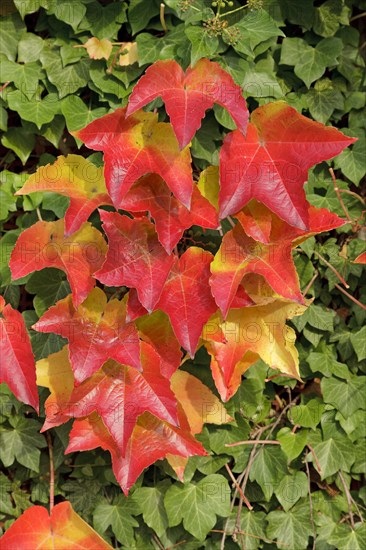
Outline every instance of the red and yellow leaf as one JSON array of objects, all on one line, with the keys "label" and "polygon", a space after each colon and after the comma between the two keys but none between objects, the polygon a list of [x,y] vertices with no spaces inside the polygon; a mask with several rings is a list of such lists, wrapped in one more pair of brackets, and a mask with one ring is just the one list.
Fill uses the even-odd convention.
[{"label": "red and yellow leaf", "polygon": [[169,124],[158,122],[157,114],[138,112],[126,119],[126,108],[121,108],[112,113],[104,116],[92,122],[85,128],[74,133],[89,148],[104,151],[105,173],[106,184],[110,196],[116,209],[122,208],[122,200],[135,182],[141,177],[149,173],[159,174],[165,181],[176,198],[188,208],[190,207],[193,185],[191,162],[189,147],[180,150],[174,132]]},{"label": "red and yellow leaf", "polygon": [[197,247],[190,247],[175,263],[166,282],[159,301],[157,307],[165,312],[169,317],[174,331],[182,347],[193,357],[204,325],[216,309],[216,304],[211,294],[208,282],[210,274],[210,265],[213,258],[211,253]]},{"label": "red and yellow leaf", "polygon": [[286,324],[286,320],[303,313],[307,307],[294,303],[289,303],[281,301],[275,301],[266,305],[249,307],[230,310],[225,321],[219,312],[212,316],[205,326],[202,337],[207,349],[217,362],[222,374],[222,382],[218,389],[223,395],[222,384],[228,388],[232,383],[232,378],[237,367],[242,368],[239,363],[245,360],[245,353],[250,352],[255,353],[272,368],[277,369],[282,373],[299,379],[298,354],[295,345],[296,336],[294,330]]},{"label": "red and yellow leaf", "polygon": [[197,455],[204,456],[208,454],[198,441],[188,431],[180,429],[160,420],[146,411],[138,420],[127,446],[125,456],[123,457],[102,421],[95,413],[91,416],[74,422],[70,435],[70,442],[66,452],[72,452],[82,450],[89,450],[99,447],[109,451],[112,457],[112,465],[115,476],[126,496],[130,489],[144,469],[170,453],[176,455],[185,457]]},{"label": "red and yellow leaf", "polygon": [[185,73],[178,63],[173,60],[158,61],[148,68],[135,87],[129,99],[127,114],[128,116],[152,101],[158,97],[162,98],[181,149],[189,143],[200,126],[206,110],[212,108],[215,102],[228,110],[241,132],[245,133],[248,120],[248,112],[241,88],[237,85],[229,74],[218,63],[205,59],[200,59],[194,68],[189,67]]},{"label": "red and yellow leaf", "polygon": [[107,297],[101,289],[95,288],[84,302],[77,308],[73,305],[70,295],[59,301],[45,313],[33,327],[37,331],[48,333],[53,332],[67,338],[69,342],[69,355],[76,382],[79,384],[98,370],[110,358],[120,363],[141,369],[140,356],[140,344],[136,328],[133,323],[126,323],[126,298],[122,302],[114,298],[107,303]]},{"label": "red and yellow leaf", "polygon": [[218,217],[215,208],[211,205],[209,201],[202,196],[197,186],[194,184],[190,211],[173,196],[170,190],[162,178],[155,174],[150,174],[142,178],[135,183],[122,201],[121,208],[132,212],[138,212],[149,211],[154,220],[155,225],[159,240],[169,254],[181,238],[185,230],[193,225],[198,225],[202,227],[215,229],[218,225]]},{"label": "red and yellow leaf", "polygon": [[10,304],[6,304],[4,298],[0,295],[0,355],[1,359],[0,382],[5,382],[18,400],[32,406],[38,413],[39,409],[39,401],[36,383],[36,377],[35,362],[30,341],[22,315],[18,311],[13,309]]},{"label": "red and yellow leaf", "polygon": [[65,272],[71,288],[74,304],[76,308],[88,295],[95,285],[93,275],[103,264],[107,247],[102,234],[89,223],[85,222],[78,231],[69,236],[64,236],[64,220],[61,219],[53,222],[39,221],[21,233],[12,252],[9,264],[13,278],[17,279],[47,267],[58,268]]},{"label": "red and yellow leaf", "polygon": [[33,550],[37,549],[48,550],[112,550],[112,547],[75,512],[69,502],[62,502],[53,507],[50,517],[47,509],[41,506],[33,506],[24,511],[22,515],[15,521],[0,539],[0,545],[2,549],[17,550]]},{"label": "red and yellow leaf", "polygon": [[31,175],[24,185],[21,190],[17,191],[16,195],[26,195],[30,193],[41,191],[48,191],[57,193],[66,196],[70,198],[70,204],[66,212],[65,219],[65,233],[67,236],[76,231],[80,228],[83,222],[87,221],[91,213],[101,205],[111,205],[112,202],[107,192],[102,168],[96,166],[91,162],[79,155],[68,155],[67,157],[59,156],[54,163],[39,167],[37,171]]},{"label": "red and yellow leaf", "polygon": [[366,264],[366,252],[362,252],[354,261],[354,263],[362,264]]},{"label": "red and yellow leaf", "polygon": [[304,230],[309,228],[308,205],[303,188],[307,178],[307,170],[315,164],[333,157],[356,140],[344,135],[336,129],[313,121],[300,114],[284,102],[280,101],[261,106],[253,112],[246,137],[238,130],[229,133],[225,139],[220,155],[220,217],[224,218],[239,211],[253,199],[257,199],[289,224]]},{"label": "red and yellow leaf", "polygon": [[160,419],[178,426],[177,408],[175,396],[170,388],[169,380],[162,376],[160,368],[161,364],[159,356],[149,344],[143,342],[141,357],[143,368],[142,373],[134,368],[110,360],[98,371],[72,391],[69,402],[62,412],[70,417],[81,418],[89,415],[95,411],[100,416],[122,455],[124,455],[128,441],[132,433],[138,417],[147,411]]},{"label": "red and yellow leaf", "polygon": [[[344,225],[346,221],[325,209],[309,208],[308,216],[309,222],[309,230],[305,231],[292,227],[272,213],[262,205],[255,205],[253,210],[247,209],[243,217],[238,217],[250,233],[262,238],[265,242],[259,242],[246,235],[242,225],[238,224],[223,237],[221,246],[211,265],[212,276],[210,280],[211,289],[214,297],[225,317],[238,290],[240,284],[247,273],[254,273],[263,276],[277,294],[287,299],[304,303],[304,299],[301,293],[297,274],[292,257],[292,248],[312,235]],[[266,229],[261,233],[261,227]],[[243,283],[245,289],[245,279]]]},{"label": "red and yellow leaf", "polygon": [[174,261],[174,255],[169,256],[159,242],[154,226],[147,218],[134,219],[115,213],[100,211],[100,215],[103,222],[103,226],[108,238],[108,252],[105,262],[100,270],[95,274],[96,278],[104,284],[111,286],[124,286],[136,288],[140,303],[151,313],[160,297],[166,279]]}]

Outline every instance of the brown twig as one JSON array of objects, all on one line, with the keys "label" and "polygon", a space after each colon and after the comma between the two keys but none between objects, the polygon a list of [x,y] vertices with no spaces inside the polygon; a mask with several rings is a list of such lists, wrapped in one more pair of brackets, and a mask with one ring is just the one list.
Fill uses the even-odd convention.
[{"label": "brown twig", "polygon": [[52,441],[49,430],[45,433],[49,452],[50,470],[50,503],[49,507],[50,509],[50,513],[51,515],[54,505],[54,497],[55,475],[54,469],[53,448]]},{"label": "brown twig", "polygon": [[276,440],[262,440],[258,439],[256,440],[245,440],[229,444],[225,444],[225,447],[234,447],[242,445],[248,445],[265,444],[280,445],[280,442]]},{"label": "brown twig", "polygon": [[314,254],[316,254],[323,263],[333,272],[343,285],[347,288],[349,288],[349,286],[345,280],[336,269],[333,265],[328,262],[320,253],[314,250]]},{"label": "brown twig", "polygon": [[313,545],[311,549],[316,550],[316,529],[314,521],[313,509],[313,505],[311,489],[311,483],[309,467],[308,463],[305,458],[304,463],[305,461],[306,473],[308,481],[309,506],[310,508],[310,519],[312,527],[313,533]]},{"label": "brown twig", "polygon": [[347,189],[339,189],[339,192],[342,193],[348,194],[355,197],[357,199],[364,205],[366,205],[366,201],[361,196],[354,192]]},{"label": "brown twig", "polygon": [[10,81],[5,82],[3,85],[2,85],[0,89],[0,94],[10,83]]},{"label": "brown twig", "polygon": [[353,500],[349,490],[345,481],[342,473],[340,469],[338,473],[341,480],[346,496],[348,505],[350,521],[353,530],[355,528],[354,517],[352,509],[352,502]]},{"label": "brown twig", "polygon": [[318,459],[316,454],[313,448],[310,444],[307,444],[308,449],[309,449],[312,454],[318,470],[318,473],[321,474],[322,470]]},{"label": "brown twig", "polygon": [[329,170],[332,180],[334,187],[335,192],[339,201],[343,211],[346,217],[349,222],[353,222],[346,207],[342,199],[340,191],[337,184],[336,178],[334,172],[332,168],[329,168]]},{"label": "brown twig", "polygon": [[302,293],[303,297],[307,296],[306,295],[309,291],[312,286],[319,275],[319,273],[317,270],[314,275]]},{"label": "brown twig", "polygon": [[233,483],[249,510],[253,510],[253,508],[252,506],[245,495],[244,494],[240,486],[234,476],[228,464],[225,464],[225,467]]},{"label": "brown twig", "polygon": [[351,300],[363,309],[366,310],[366,306],[359,301],[350,294],[339,285],[336,282],[335,287]]}]

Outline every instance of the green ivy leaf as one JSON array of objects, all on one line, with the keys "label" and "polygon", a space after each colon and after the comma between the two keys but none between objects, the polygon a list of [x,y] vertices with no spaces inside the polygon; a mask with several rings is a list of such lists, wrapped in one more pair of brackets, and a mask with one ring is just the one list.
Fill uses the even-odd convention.
[{"label": "green ivy leaf", "polygon": [[292,460],[298,457],[302,452],[305,447],[307,442],[308,432],[307,430],[299,430],[294,432],[288,427],[283,427],[277,434],[277,439],[281,442],[281,447],[284,452],[289,459]]},{"label": "green ivy leaf", "polygon": [[42,99],[38,98],[32,98],[32,100],[28,100],[27,96],[19,90],[13,92],[10,92],[7,96],[10,110],[11,109],[18,112],[23,119],[34,123],[40,129],[42,125],[50,123],[59,111],[58,95],[54,93],[49,94]]},{"label": "green ivy leaf", "polygon": [[323,378],[321,382],[321,387],[325,403],[329,403],[340,411],[344,418],[346,419],[359,409],[366,409],[366,376],[358,376],[344,381],[333,377],[331,378]]},{"label": "green ivy leaf", "polygon": [[23,165],[26,163],[35,145],[35,135],[27,131],[23,128],[18,128],[13,127],[8,129],[6,133],[2,136],[1,141],[2,145],[12,150],[20,159]]},{"label": "green ivy leaf", "polygon": [[33,301],[36,313],[40,317],[49,307],[53,305],[59,300],[67,296],[70,292],[70,286],[63,273],[59,270],[51,268],[48,268],[38,272],[33,273],[27,283],[26,288],[27,292],[36,295]]},{"label": "green ivy leaf", "polygon": [[0,435],[0,458],[6,468],[11,466],[15,459],[24,466],[36,472],[39,471],[40,449],[47,445],[44,437],[39,433],[41,426],[39,422],[30,418],[26,418],[22,416],[9,417],[11,428],[4,428]]},{"label": "green ivy leaf", "polygon": [[133,494],[133,498],[138,504],[142,511],[144,522],[155,531],[160,538],[166,531],[168,527],[168,520],[164,505],[164,496],[169,485],[165,484],[165,486],[161,484],[154,487],[143,487],[137,488]]},{"label": "green ivy leaf", "polygon": [[306,550],[308,547],[308,538],[313,534],[310,517],[310,511],[308,503],[297,506],[288,512],[278,511],[273,511],[269,513],[267,517],[268,523],[267,533],[269,538],[277,540],[277,548],[285,550],[289,548],[299,550]]},{"label": "green ivy leaf", "polygon": [[288,417],[294,425],[296,424],[306,428],[311,428],[314,430],[321,420],[322,414],[325,408],[324,404],[320,398],[312,398],[307,403],[292,407],[288,412]]},{"label": "green ivy leaf", "polygon": [[284,476],[279,483],[275,490],[275,494],[285,512],[287,512],[297,503],[299,499],[305,497],[308,493],[309,489],[307,476],[303,471],[298,471],[291,475]]},{"label": "green ivy leaf", "polygon": [[130,547],[134,545],[134,528],[140,526],[133,515],[140,512],[132,499],[127,500],[124,496],[121,495],[114,500],[113,504],[103,503],[97,505],[93,513],[93,523],[96,530],[102,534],[111,526],[114,534],[119,542],[124,545]]},{"label": "green ivy leaf", "polygon": [[256,455],[250,470],[249,479],[258,483],[268,501],[271,497],[275,488],[283,476],[285,476],[288,472],[286,455],[285,455],[280,447],[272,445],[262,445]]},{"label": "green ivy leaf", "polygon": [[213,57],[219,46],[219,42],[218,37],[210,35],[207,30],[201,27],[195,26],[190,26],[186,28],[185,33],[189,40],[191,44],[191,65],[194,66],[201,58],[206,57]]},{"label": "green ivy leaf", "polygon": [[207,534],[214,526],[216,522],[216,516],[228,517],[230,510],[230,489],[226,478],[218,474],[213,474],[206,477],[197,483],[192,482],[189,484],[184,485],[177,483],[173,485],[167,490],[164,501],[170,527],[178,525],[182,520],[184,528],[199,540],[204,540]]},{"label": "green ivy leaf", "polygon": [[[330,437],[314,446],[314,450],[321,468],[321,472],[320,473],[321,479],[325,479],[336,473],[340,470],[349,472],[351,467],[355,460],[354,454],[352,450],[352,443],[345,437],[338,437],[334,438]],[[314,460],[312,455],[308,455],[308,461],[310,457],[313,462]]]},{"label": "green ivy leaf", "polygon": [[366,359],[366,326],[363,326],[358,332],[354,333],[351,334],[350,339],[351,342],[355,352],[359,361]]}]

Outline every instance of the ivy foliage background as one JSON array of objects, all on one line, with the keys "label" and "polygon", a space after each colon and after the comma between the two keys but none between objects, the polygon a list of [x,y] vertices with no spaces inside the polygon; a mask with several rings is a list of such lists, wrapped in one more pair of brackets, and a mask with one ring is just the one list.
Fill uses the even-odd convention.
[{"label": "ivy foliage background", "polygon": [[[366,304],[365,267],[351,263],[365,249],[362,213],[365,208],[365,188],[361,188],[365,172],[365,52],[366,2],[362,0],[251,0],[243,10],[241,2],[224,2],[216,18],[220,3],[201,0],[165,0],[165,32],[162,26],[159,1],[16,0],[2,2],[0,24],[1,95],[0,100],[1,156],[0,193],[0,292],[13,306],[21,308],[27,325],[32,325],[47,308],[70,292],[63,273],[48,269],[12,283],[8,266],[9,255],[19,233],[37,221],[37,210],[46,221],[63,216],[69,199],[48,192],[14,199],[13,194],[38,166],[53,161],[57,155],[79,151],[97,164],[101,162],[101,154],[92,154],[68,133],[126,103],[134,85],[147,66],[158,59],[175,59],[185,67],[204,56],[221,63],[242,87],[250,108],[280,98],[315,120],[334,125],[359,140],[330,163],[323,163],[311,172],[306,188],[309,201],[319,207],[326,207],[351,221],[348,225],[318,238],[311,238],[294,252],[302,287],[314,301],[312,308],[293,322],[298,336],[303,384],[278,375],[261,362],[247,372],[239,391],[226,406],[236,423],[223,427],[207,426],[199,437],[211,456],[190,458],[183,485],[163,460],[147,470],[126,499],[122,494],[111,471],[109,456],[101,450],[64,456],[70,425],[64,425],[52,430],[56,476],[56,500],[69,499],[75,510],[117,548],[219,548],[342,549],[357,550],[366,547],[366,529],[361,520],[366,514],[365,466],[366,352],[365,310],[344,292]],[[1,397],[0,472],[0,527],[7,528],[29,505],[49,503],[49,460],[46,438],[39,433],[42,422],[29,407],[19,404],[3,384]],[[206,117],[191,146],[194,163],[199,170],[218,162],[218,145],[234,124],[228,114],[217,106]],[[120,44],[115,45],[109,60],[91,60],[84,48],[74,48],[94,36],[116,42],[137,41],[138,62],[128,66],[119,66]],[[32,343],[37,360],[61,348],[64,340],[54,335],[32,333]],[[184,367],[199,376],[214,392],[207,354],[201,352]],[[245,487],[245,494],[254,509],[239,506],[225,463]],[[224,445],[258,437],[279,441],[281,445]],[[203,236],[192,230],[186,236],[190,240],[214,239],[208,230]],[[339,192],[337,196],[328,167],[334,167]],[[149,105],[165,117],[161,101]],[[340,282],[337,272],[346,280],[348,288]]]}]

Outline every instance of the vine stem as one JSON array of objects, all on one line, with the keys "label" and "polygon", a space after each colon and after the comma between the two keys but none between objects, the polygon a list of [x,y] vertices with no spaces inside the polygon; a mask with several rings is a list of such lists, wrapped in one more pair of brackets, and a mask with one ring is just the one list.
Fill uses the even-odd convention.
[{"label": "vine stem", "polygon": [[336,269],[333,265],[332,265],[318,252],[314,250],[314,255],[315,253],[322,262],[333,272],[344,286],[345,286],[348,290],[349,286],[345,280]]},{"label": "vine stem", "polygon": [[310,444],[307,444],[308,449],[309,449],[312,454],[317,467],[318,473],[321,474],[322,470],[317,456],[313,448]]},{"label": "vine stem", "polygon": [[50,509],[50,514],[52,514],[52,512],[54,505],[54,495],[55,477],[54,464],[53,449],[52,440],[49,431],[47,431],[46,434],[46,438],[48,446],[49,453],[50,469],[50,503],[49,507]]},{"label": "vine stem", "polygon": [[264,440],[259,439],[255,440],[245,440],[233,443],[227,444],[225,444],[225,447],[234,447],[242,445],[252,445],[263,444],[280,445],[280,442],[276,440]]},{"label": "vine stem", "polygon": [[[228,464],[225,464],[225,467],[234,485],[239,493],[241,498],[242,498],[249,510],[253,510],[253,506],[251,505],[249,501],[244,494],[240,486],[234,476]],[[228,446],[230,445],[226,445],[224,446]]]},{"label": "vine stem", "polygon": [[352,528],[353,529],[355,528],[354,517],[352,509],[352,500],[353,500],[344,478],[342,473],[340,469],[338,473],[343,486],[347,500],[349,512],[349,515]]},{"label": "vine stem", "polygon": [[303,297],[305,297],[307,293],[308,293],[310,289],[313,285],[315,281],[319,275],[319,274],[320,273],[316,272],[306,287],[302,293]]},{"label": "vine stem", "polygon": [[329,168],[329,170],[337,197],[339,201],[343,211],[348,221],[352,223],[352,220],[346,207],[341,196],[340,190],[338,187],[336,179],[333,168]]},{"label": "vine stem", "polygon": [[312,527],[313,533],[313,543],[312,550],[316,550],[316,529],[314,521],[313,508],[313,503],[311,491],[311,483],[309,466],[305,458],[306,476],[307,474],[308,484],[309,503],[310,511],[310,519]]},{"label": "vine stem", "polygon": [[339,290],[346,296],[356,304],[364,310],[366,310],[366,306],[363,304],[349,293],[339,285],[336,283],[335,282],[335,287]]},{"label": "vine stem", "polygon": [[[232,14],[237,12],[248,7],[248,6],[247,2],[246,4],[228,12],[223,13],[225,14],[220,14],[219,11],[217,12],[216,17],[221,18],[221,17],[225,17]],[[221,7],[221,4],[220,5]]]}]

